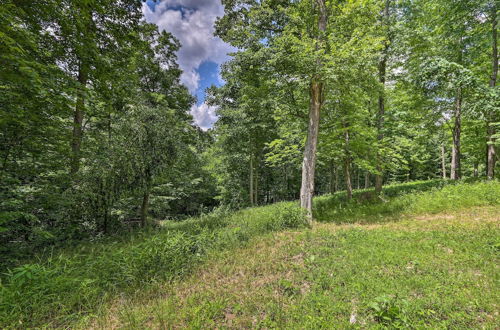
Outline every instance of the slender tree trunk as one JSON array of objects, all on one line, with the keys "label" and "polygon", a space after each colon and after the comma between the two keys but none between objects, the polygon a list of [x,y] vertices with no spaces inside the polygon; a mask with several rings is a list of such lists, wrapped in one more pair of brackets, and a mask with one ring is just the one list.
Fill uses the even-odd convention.
[{"label": "slender tree trunk", "polygon": [[258,188],[259,176],[258,167],[256,163],[255,167],[254,176],[255,183],[254,184],[254,199],[253,199],[255,204],[258,205],[259,201],[258,200]]},{"label": "slender tree trunk", "polygon": [[474,162],[474,177],[477,178],[478,176],[478,168],[479,164],[477,160],[475,161]]},{"label": "slender tree trunk", "polygon": [[[496,152],[495,145],[495,138],[493,137],[496,133],[495,128],[492,124],[495,120],[495,111],[489,115],[487,126],[487,134],[488,138],[487,153],[487,176],[488,180],[494,179],[495,175]],[[497,5],[495,0],[493,1],[492,16],[492,72],[489,85],[491,88],[495,88],[498,72],[498,59],[497,36]]]},{"label": "slender tree trunk", "polygon": [[352,193],[353,187],[352,189],[351,174],[351,164],[350,157],[348,156],[346,156],[344,160],[344,170],[346,189],[347,199],[350,200],[352,199]]},{"label": "slender tree trunk", "polygon": [[148,223],[148,210],[149,206],[150,188],[150,184],[147,184],[147,185],[143,194],[143,198],[140,213],[141,225],[144,229]]},{"label": "slender tree trunk", "polygon": [[110,192],[109,191],[105,191],[104,194],[104,214],[103,229],[103,233],[106,234],[108,233],[109,226],[110,212],[110,200],[109,196]]},{"label": "slender tree trunk", "polygon": [[352,192],[351,171],[351,163],[349,147],[350,139],[348,128],[348,124],[344,122],[344,142],[345,140],[344,149],[345,154],[344,163],[344,170],[346,189],[347,195],[347,199],[350,200],[352,199]]},{"label": "slender tree trunk", "polygon": [[445,148],[444,144],[442,145],[441,146],[441,159],[442,173],[442,177],[443,179],[447,179],[446,172],[446,159]]},{"label": "slender tree trunk", "polygon": [[79,171],[81,155],[81,145],[83,133],[83,119],[85,108],[85,91],[87,83],[88,77],[87,69],[86,65],[81,64],[79,68],[78,78],[79,88],[78,86],[77,98],[75,106],[74,114],[73,127],[71,147],[72,151],[71,156],[71,174],[75,174]]},{"label": "slender tree trunk", "polygon": [[332,194],[336,191],[335,188],[335,165],[333,159],[330,163],[330,184],[329,186],[330,194]]},{"label": "slender tree trunk", "polygon": [[289,199],[290,197],[290,190],[291,192],[290,185],[290,181],[288,173],[288,169],[285,165],[285,174],[286,190],[284,194],[284,198]]},{"label": "slender tree trunk", "polygon": [[364,177],[364,188],[367,189],[369,188],[370,184],[370,173],[367,171],[366,170]]},{"label": "slender tree trunk", "polygon": [[461,156],[460,148],[461,130],[461,112],[462,100],[461,91],[460,88],[457,92],[456,101],[455,99],[454,116],[453,139],[452,157],[451,172],[451,180],[459,180],[461,177],[461,164],[460,160]]},{"label": "slender tree trunk", "polygon": [[[377,125],[377,134],[378,148],[376,158],[376,168],[377,172],[375,176],[375,192],[378,196],[382,191],[383,179],[383,169],[380,151],[380,147],[383,141],[384,135],[383,128],[384,130],[385,108],[385,92],[386,70],[388,53],[390,44],[389,35],[387,35],[387,39],[384,44],[384,48],[382,52],[378,67],[379,75],[379,81],[382,87],[382,88],[379,94],[378,102]],[[390,0],[385,0],[383,19],[384,25],[388,28],[389,20],[389,12]]]},{"label": "slender tree trunk", "polygon": [[250,160],[249,171],[250,171],[249,178],[249,197],[250,205],[253,206],[254,206],[254,170],[253,159],[253,155],[250,156]]},{"label": "slender tree trunk", "polygon": [[338,171],[339,172],[338,168],[336,168],[335,173],[335,182],[334,189],[336,193],[339,189],[339,185],[338,187],[339,181],[339,175]]},{"label": "slender tree trunk", "polygon": [[[300,198],[300,206],[306,210],[308,221],[312,223],[312,200],[314,192],[314,186],[317,144],[319,129],[320,112],[323,100],[323,83],[320,76],[315,75],[312,79],[310,85],[310,102],[309,113],[308,134],[305,147],[302,165],[302,176]],[[325,31],[327,22],[326,0],[317,0],[319,11],[319,17],[318,26],[320,33],[317,39],[316,46],[317,49]],[[321,67],[321,61],[318,59],[317,67]]]}]

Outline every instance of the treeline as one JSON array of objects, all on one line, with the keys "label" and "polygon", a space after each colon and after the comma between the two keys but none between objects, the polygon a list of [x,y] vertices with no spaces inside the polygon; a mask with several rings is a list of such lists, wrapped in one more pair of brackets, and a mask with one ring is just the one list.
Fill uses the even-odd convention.
[{"label": "treeline", "polygon": [[3,0],[0,5],[0,252],[4,255],[73,239],[94,238],[136,223],[144,226],[156,219],[180,218],[205,212],[220,204],[242,207],[300,198],[302,207],[311,211],[313,195],[345,189],[351,199],[352,189],[372,187],[381,194],[383,184],[429,178],[497,177],[499,106],[496,0],[361,0],[341,1],[319,0],[223,0],[225,14],[216,21],[216,35],[239,49],[221,70],[225,85],[208,89],[208,103],[217,107],[219,121],[206,133],[195,127],[188,111],[195,100],[179,81],[180,73],[175,53],[181,45],[172,35],[143,20],[140,0],[71,1],[67,0],[26,1]]},{"label": "treeline", "polygon": [[211,142],[210,136],[196,128],[189,113],[193,98],[179,80],[181,72],[177,64],[176,52],[181,45],[170,33],[159,31],[156,25],[145,23],[142,13],[142,2],[134,0],[114,1],[2,1],[0,5],[0,252],[3,256],[27,249],[33,252],[37,247],[71,239],[93,238],[97,235],[115,232],[125,223],[147,224],[148,220],[197,214],[202,210],[214,206],[215,186],[211,177],[203,168],[204,162],[202,153]]},{"label": "treeline", "polygon": [[405,0],[303,1],[268,0],[264,1],[224,0],[225,15],[217,20],[216,29],[218,36],[238,49],[231,60],[223,66],[222,75],[227,84],[210,90],[210,102],[218,107],[219,119],[214,127],[215,141],[211,158],[213,171],[222,189],[223,201],[251,205],[300,198],[303,208],[311,209],[312,195],[343,190],[351,197],[353,188],[375,187],[375,192],[380,193],[385,183],[434,178],[495,177],[498,142],[497,128],[500,121],[499,89],[496,85],[498,69],[497,36],[497,19],[498,3],[493,0],[428,0],[409,1]]}]

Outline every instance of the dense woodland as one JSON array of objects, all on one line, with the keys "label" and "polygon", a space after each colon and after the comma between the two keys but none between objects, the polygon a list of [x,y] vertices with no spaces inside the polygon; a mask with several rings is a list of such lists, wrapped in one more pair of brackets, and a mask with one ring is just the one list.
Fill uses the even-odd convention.
[{"label": "dense woodland", "polygon": [[497,84],[498,65],[497,0],[222,0],[226,13],[216,21],[216,35],[238,49],[221,69],[225,85],[207,90],[209,104],[217,107],[218,122],[207,132],[195,126],[189,110],[195,99],[181,83],[176,53],[181,46],[172,34],[144,21],[139,0],[61,0],[27,1],[0,0],[0,253],[13,255],[64,242],[115,234],[135,224],[154,225],[158,220],[181,219],[209,211],[220,206],[235,208],[300,199],[302,207],[311,212],[312,196],[344,190],[348,199],[355,188],[374,188],[376,194],[384,194],[384,184],[439,178],[455,180],[469,177],[498,178],[500,94]]}]

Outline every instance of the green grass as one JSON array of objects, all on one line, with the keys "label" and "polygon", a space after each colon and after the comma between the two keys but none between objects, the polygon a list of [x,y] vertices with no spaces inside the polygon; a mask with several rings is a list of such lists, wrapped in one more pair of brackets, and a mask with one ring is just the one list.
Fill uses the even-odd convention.
[{"label": "green grass", "polygon": [[154,288],[157,284],[189,274],[193,268],[203,262],[209,253],[243,245],[251,238],[264,233],[286,229],[304,227],[305,221],[302,211],[293,203],[280,203],[270,206],[244,210],[233,213],[223,209],[199,218],[175,223],[168,223],[159,230],[144,232],[114,240],[99,243],[91,242],[73,248],[52,253],[48,252],[41,255],[31,263],[22,265],[8,272],[0,283],[0,327],[14,327],[65,326],[97,310],[118,295],[128,295],[138,291]]},{"label": "green grass", "polygon": [[475,206],[500,205],[500,184],[496,182],[459,183],[453,181],[433,180],[429,181],[420,181],[384,187],[384,192],[381,198],[375,197],[371,190],[359,190],[355,192],[351,201],[347,201],[343,191],[332,195],[321,196],[315,199],[314,204],[315,211],[314,215],[316,220],[323,222],[348,223],[359,222],[365,223],[396,220],[404,214],[445,211],[449,209],[464,208]]},{"label": "green grass", "polygon": [[[304,228],[304,217],[294,203],[283,203],[234,212],[224,210],[186,221],[166,224],[161,230],[140,233],[106,242],[82,244],[74,248],[47,254],[9,272],[3,279],[0,289],[0,326],[6,328],[89,326],[165,327],[184,326],[196,328],[214,327],[222,325],[237,327],[245,326],[306,328],[350,326],[349,319],[354,312],[357,326],[409,325],[447,327],[470,327],[476,321],[490,328],[496,325],[498,278],[495,271],[499,245],[498,216],[500,201],[500,186],[499,182],[447,185],[440,181],[388,186],[383,200],[362,199],[363,192],[357,192],[357,200],[347,203],[338,195],[318,197],[315,201],[315,217],[324,223],[309,229],[280,233],[291,228]],[[455,210],[462,213],[478,206],[482,207],[477,225],[469,225],[474,214],[463,217],[465,225],[459,221],[445,226],[432,220],[403,220],[418,214]],[[355,222],[363,225],[338,225]]]},{"label": "green grass", "polygon": [[319,329],[324,328],[405,328],[496,329],[500,324],[498,317],[499,288],[498,261],[500,230],[498,226],[498,205],[408,218],[399,222],[365,225],[347,225],[321,224],[310,230],[268,234],[252,241],[250,246],[222,253],[189,278],[166,284],[158,289],[161,294],[148,294],[117,302],[102,316],[79,325],[105,328],[117,327],[134,328],[266,328]]}]

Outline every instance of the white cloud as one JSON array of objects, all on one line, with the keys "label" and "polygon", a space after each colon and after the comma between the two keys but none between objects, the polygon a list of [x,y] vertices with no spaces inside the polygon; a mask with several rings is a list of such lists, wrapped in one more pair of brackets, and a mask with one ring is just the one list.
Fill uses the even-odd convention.
[{"label": "white cloud", "polygon": [[200,77],[196,70],[204,61],[211,61],[217,64],[221,64],[229,59],[228,53],[234,51],[234,48],[224,42],[219,38],[214,36],[214,23],[217,17],[223,15],[223,7],[219,0],[164,0],[157,4],[153,12],[145,3],[143,6],[143,12],[145,17],[148,22],[155,23],[162,30],[170,31],[181,43],[181,48],[178,53],[178,60],[180,67],[183,71],[181,80],[189,89],[194,94],[199,86]]},{"label": "white cloud", "polygon": [[198,105],[193,105],[191,108],[191,114],[193,115],[195,123],[203,130],[207,130],[212,127],[217,119],[216,110],[216,106],[209,106],[205,103]]}]

